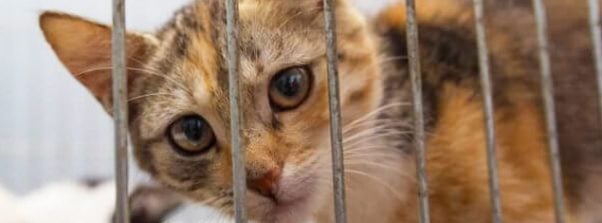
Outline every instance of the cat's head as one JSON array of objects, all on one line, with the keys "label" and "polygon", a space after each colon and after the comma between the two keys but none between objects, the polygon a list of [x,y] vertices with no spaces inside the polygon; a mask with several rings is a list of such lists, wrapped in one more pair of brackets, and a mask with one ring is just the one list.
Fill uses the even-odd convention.
[{"label": "cat's head", "polygon": [[[329,117],[323,7],[322,0],[243,0],[239,2],[240,18],[240,64],[242,139],[245,154],[248,185],[248,212],[251,217],[258,220],[292,222],[285,219],[300,219],[318,209],[330,192],[330,168]],[[130,133],[139,165],[162,183],[184,195],[230,213],[232,209],[232,168],[230,146],[230,132],[224,1],[214,0],[199,0],[179,11],[166,26],[155,34],[127,33],[129,119]],[[111,89],[111,28],[76,16],[47,11],[40,18],[40,24],[46,38],[59,58],[77,80],[87,87],[110,113],[112,104]],[[364,19],[344,0],[336,0],[336,6],[341,104],[344,124],[354,121],[376,108],[380,95],[379,70],[376,51]]]}]

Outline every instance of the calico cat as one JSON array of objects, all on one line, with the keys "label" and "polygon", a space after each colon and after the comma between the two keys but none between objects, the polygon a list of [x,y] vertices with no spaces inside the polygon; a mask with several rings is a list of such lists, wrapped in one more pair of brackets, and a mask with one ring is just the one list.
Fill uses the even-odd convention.
[{"label": "calico cat", "polygon": [[[246,160],[248,187],[246,207],[250,218],[260,222],[333,222],[333,216],[323,11],[322,0],[240,0],[240,24],[242,136]],[[166,25],[155,33],[127,33],[127,41],[130,133],[138,164],[166,186],[189,198],[209,205],[224,213],[232,214],[232,191],[224,2],[219,0],[197,0],[178,11]],[[335,0],[343,128],[348,218],[350,222],[417,222],[417,209],[410,83],[407,68],[405,34],[405,10],[402,4],[393,5],[371,22],[344,0]],[[424,0],[417,2],[419,22],[425,110],[427,119],[427,163],[432,222],[489,222],[491,218],[487,180],[484,129],[473,15],[470,2],[465,0]],[[553,223],[554,218],[545,126],[541,109],[533,18],[529,1],[493,1],[488,8],[488,30],[494,89],[496,131],[502,206],[505,222]],[[556,95],[568,222],[599,222],[602,208],[601,143],[589,34],[587,28],[585,1],[549,0],[548,4],[553,66],[557,88]],[[111,28],[76,16],[46,11],[39,19],[46,39],[67,69],[111,112]]]}]

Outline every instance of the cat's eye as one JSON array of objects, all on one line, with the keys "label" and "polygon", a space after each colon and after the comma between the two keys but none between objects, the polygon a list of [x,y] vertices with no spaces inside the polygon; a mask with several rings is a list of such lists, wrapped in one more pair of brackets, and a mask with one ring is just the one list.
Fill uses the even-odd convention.
[{"label": "cat's eye", "polygon": [[309,68],[305,67],[293,67],[281,71],[274,76],[270,83],[269,90],[269,97],[271,106],[278,111],[283,111],[293,109],[302,104],[309,94],[311,87],[312,77]]},{"label": "cat's eye", "polygon": [[176,151],[187,156],[191,156],[201,154],[210,149],[215,143],[215,136],[209,124],[201,116],[195,115],[189,115],[181,118],[171,124],[167,132],[167,136],[170,142]]}]

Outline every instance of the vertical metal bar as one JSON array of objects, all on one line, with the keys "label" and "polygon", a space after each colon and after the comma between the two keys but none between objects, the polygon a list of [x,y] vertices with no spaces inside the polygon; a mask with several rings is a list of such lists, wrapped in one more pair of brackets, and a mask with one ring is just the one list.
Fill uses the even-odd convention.
[{"label": "vertical metal bar", "polygon": [[336,25],[335,4],[334,0],[324,0],[324,10],[326,42],[326,51],[328,66],[328,75],[329,105],[330,115],[330,128],[331,140],[333,180],[335,211],[335,219],[337,223],[347,223],[345,199],[345,184],[344,175],[343,150],[341,124],[341,118],[339,88],[337,52]]},{"label": "vertical metal bar", "polygon": [[599,8],[599,4],[598,0],[588,0],[589,4],[589,13],[592,43],[593,43],[593,52],[597,76],[598,94],[599,103],[600,121],[602,121],[602,37],[600,15]]},{"label": "vertical metal bar", "polygon": [[113,0],[113,18],[112,41],[112,58],[113,80],[113,112],[115,132],[115,157],[116,191],[116,207],[115,220],[119,223],[129,223],[128,193],[128,153],[127,149],[128,131],[127,74],[125,68],[126,64],[125,29],[125,0]]},{"label": "vertical metal bar", "polygon": [[542,88],[542,94],[544,102],[544,108],[548,140],[550,165],[552,176],[552,180],[555,202],[556,223],[562,223],[565,221],[564,207],[563,188],[561,174],[560,158],[557,132],[554,96],[553,97],[554,88],[551,75],[550,59],[547,35],[547,25],[545,7],[542,0],[533,0],[533,4],[536,22],[537,30],[538,47],[540,63]]},{"label": "vertical metal bar", "polygon": [[428,186],[426,168],[425,149],[424,140],[425,136],[423,110],[422,99],[422,82],[421,75],[418,30],[416,18],[415,5],[414,0],[406,0],[406,25],[407,29],[406,33],[409,64],[409,69],[411,77],[411,82],[413,98],[415,146],[416,150],[416,167],[418,182],[419,216],[419,223],[430,223],[428,192]]},{"label": "vertical metal bar", "polygon": [[241,128],[240,123],[239,90],[239,58],[238,35],[238,0],[226,0],[226,7],[227,27],[226,31],[227,39],[229,87],[230,116],[231,145],[233,172],[233,189],[235,218],[235,222],[240,223],[246,222],[245,198],[246,194],[246,174],[244,165],[244,154],[241,147],[241,141],[240,132]]},{"label": "vertical metal bar", "polygon": [[486,131],[487,162],[488,166],[489,186],[492,211],[492,222],[496,223],[500,223],[503,221],[502,216],[502,210],[500,198],[499,180],[498,175],[496,152],[495,123],[494,109],[489,61],[489,55],[486,36],[484,16],[484,8],[482,0],[473,0],[474,6],[476,31],[479,56],[480,80],[482,91],[484,115]]}]

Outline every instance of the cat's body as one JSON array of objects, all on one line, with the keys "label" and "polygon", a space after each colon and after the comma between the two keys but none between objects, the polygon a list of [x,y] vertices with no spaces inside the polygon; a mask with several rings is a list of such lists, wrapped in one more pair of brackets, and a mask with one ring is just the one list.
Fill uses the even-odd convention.
[{"label": "cat's body", "polygon": [[[322,5],[320,0],[285,1],[279,0],[244,0],[240,2],[241,100],[243,135],[249,189],[247,206],[250,218],[263,222],[302,222],[313,218],[319,222],[331,222],[333,207],[330,176],[329,136]],[[223,0],[199,0],[178,12],[172,21],[155,35],[128,34],[130,104],[130,130],[140,166],[165,185],[194,200],[204,202],[226,213],[232,212],[231,174]],[[348,218],[350,222],[417,222],[417,204],[411,120],[410,89],[406,58],[403,7],[391,7],[371,24],[344,1],[337,0],[339,64],[346,172]],[[472,9],[466,1],[433,1],[418,1],[424,97],[428,134],[426,144],[432,222],[489,222],[491,218],[487,180],[484,127]],[[538,85],[538,65],[532,18],[527,1],[519,1],[516,6],[502,7],[493,4],[488,30],[495,99],[497,151],[504,218],[507,222],[553,222],[554,217],[545,128]],[[573,4],[549,0],[553,67],[557,85],[558,119],[563,161],[568,222],[598,222],[596,210],[602,208],[600,181],[600,130],[597,110],[586,18],[576,11],[584,11],[585,3]],[[47,12],[41,18],[42,27],[48,40],[63,63],[111,111],[109,28],[76,17]],[[568,15],[559,16],[568,6]]]},{"label": "cat's body", "polygon": [[[490,217],[490,202],[486,167],[485,134],[474,25],[470,5],[450,4],[451,0],[437,3],[426,1],[418,6],[426,108],[431,111],[427,152],[431,207],[433,222],[486,222]],[[512,5],[505,5],[511,1],[500,1],[487,8],[488,39],[493,78],[497,144],[497,153],[504,220],[510,222],[552,222],[554,218],[553,211],[553,202],[546,134],[540,89],[539,75],[540,71],[537,49],[536,28],[529,1],[517,1]],[[563,170],[568,222],[597,222],[602,220],[598,212],[602,207],[602,198],[598,195],[602,187],[600,183],[601,136],[594,66],[591,51],[585,0],[573,3],[565,1],[545,1],[548,6],[550,49],[556,91],[555,96]],[[404,41],[397,41],[404,37],[405,20],[402,7],[391,8],[382,15],[376,26],[389,40],[395,56],[406,54]],[[405,62],[401,60],[401,73],[407,72]],[[415,199],[407,206],[416,207]],[[401,213],[408,213],[403,207]]]}]

